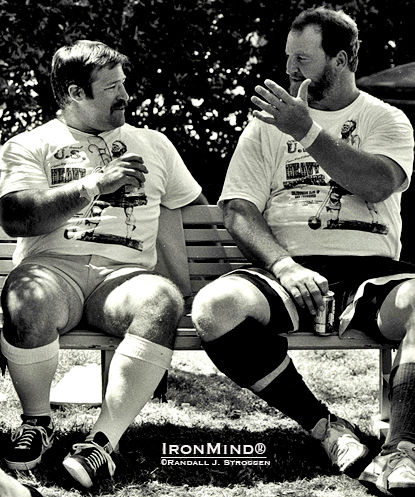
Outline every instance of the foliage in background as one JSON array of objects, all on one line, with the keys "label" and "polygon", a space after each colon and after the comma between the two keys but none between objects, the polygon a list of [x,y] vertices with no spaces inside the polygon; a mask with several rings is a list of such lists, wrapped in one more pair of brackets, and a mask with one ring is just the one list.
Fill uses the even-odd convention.
[{"label": "foliage in background", "polygon": [[[56,110],[49,83],[49,66],[53,53],[61,46],[80,38],[101,40],[127,54],[133,61],[128,83],[130,99],[128,120],[132,125],[145,126],[165,132],[179,150],[190,170],[202,185],[210,201],[215,202],[220,192],[227,166],[238,138],[250,115],[250,98],[256,85],[266,78],[273,78],[284,86],[286,82],[284,49],[287,31],[292,20],[303,9],[314,5],[314,1],[302,0],[31,0],[0,0],[0,23],[2,30],[0,41],[0,142],[52,118]],[[360,26],[362,45],[358,77],[411,61],[412,45],[412,19],[402,13],[409,11],[410,0],[353,0],[334,4],[354,17]]]}]

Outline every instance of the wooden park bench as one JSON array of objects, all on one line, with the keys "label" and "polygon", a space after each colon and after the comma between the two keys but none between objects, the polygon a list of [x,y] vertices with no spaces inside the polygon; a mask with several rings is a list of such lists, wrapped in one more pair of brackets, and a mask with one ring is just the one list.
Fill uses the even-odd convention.
[{"label": "wooden park bench", "polygon": [[[248,266],[247,262],[224,227],[221,210],[214,205],[204,206],[188,206],[175,212],[175,222],[169,219],[160,228],[174,233],[175,237],[183,237],[183,246],[186,268],[185,272],[179,269],[180,277],[185,279],[184,286],[188,285],[187,311],[190,310],[191,298],[205,285],[219,276],[234,269]],[[319,336],[311,332],[303,331],[287,334],[289,349],[294,350],[361,349],[379,349],[379,420],[384,421],[388,420],[389,404],[387,394],[387,381],[390,373],[392,361],[392,345],[387,343],[379,343],[357,331],[349,334],[349,338],[341,338],[337,335]],[[62,336],[60,341],[61,349],[84,349],[101,351],[101,372],[103,391],[104,393],[107,381],[110,362],[120,339],[99,332],[83,329],[75,329]],[[201,350],[201,343],[195,331],[188,312],[180,321],[174,349],[197,351]],[[0,227],[0,289],[13,266],[11,259],[16,242],[6,235]],[[176,256],[180,253],[176,246],[168,247]]]}]

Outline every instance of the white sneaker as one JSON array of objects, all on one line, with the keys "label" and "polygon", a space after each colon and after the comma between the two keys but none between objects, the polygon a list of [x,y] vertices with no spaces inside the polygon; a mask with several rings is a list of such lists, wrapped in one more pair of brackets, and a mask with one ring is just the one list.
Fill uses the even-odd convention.
[{"label": "white sneaker", "polygon": [[355,428],[352,424],[345,420],[338,418],[336,422],[331,422],[330,419],[322,418],[312,430],[311,435],[316,439],[320,440],[333,465],[337,466],[342,473],[349,468],[358,460],[366,456],[368,452],[368,448],[360,442],[354,432]]},{"label": "white sneaker", "polygon": [[103,478],[112,477],[115,471],[116,467],[109,453],[110,445],[107,438],[102,432],[98,432],[95,436],[93,440],[73,445],[71,453],[64,459],[63,464],[65,468],[73,478],[85,488],[90,488]]},{"label": "white sneaker", "polygon": [[375,487],[386,495],[391,496],[397,495],[402,496],[404,495],[411,496],[415,495],[415,444],[407,441],[400,441],[397,447],[397,451],[386,455],[379,454],[366,468],[359,477],[359,481],[364,485],[368,487]]}]

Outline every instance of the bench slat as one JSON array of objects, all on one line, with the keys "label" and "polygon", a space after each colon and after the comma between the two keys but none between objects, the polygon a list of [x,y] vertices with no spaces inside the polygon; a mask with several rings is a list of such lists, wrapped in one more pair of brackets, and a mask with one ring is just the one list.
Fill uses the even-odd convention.
[{"label": "bench slat", "polygon": [[214,242],[227,243],[234,244],[234,241],[227,230],[223,228],[216,229],[208,228],[210,229],[204,228],[201,229],[189,228],[184,227],[184,236],[187,243],[208,242]]},{"label": "bench slat", "polygon": [[189,259],[240,259],[244,259],[239,249],[235,246],[187,246],[187,254]]},{"label": "bench slat", "polygon": [[3,275],[8,275],[13,268],[13,262],[10,260],[4,259],[0,259],[0,274]]},{"label": "bench slat", "polygon": [[211,205],[195,206],[187,206],[182,209],[182,217],[184,225],[192,225],[201,224],[218,225],[223,224],[223,214],[220,208],[216,206]]},{"label": "bench slat", "polygon": [[233,270],[249,266],[249,263],[243,263],[237,262],[233,263],[219,262],[214,263],[212,262],[198,262],[200,263],[189,262],[189,271],[191,276],[218,276]]}]

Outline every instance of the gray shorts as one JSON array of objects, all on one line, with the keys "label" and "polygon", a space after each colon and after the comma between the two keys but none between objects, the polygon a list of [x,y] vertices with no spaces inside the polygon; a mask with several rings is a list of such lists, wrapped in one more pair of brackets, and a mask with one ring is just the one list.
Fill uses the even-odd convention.
[{"label": "gray shorts", "polygon": [[75,291],[84,305],[87,299],[102,285],[114,278],[128,274],[132,275],[147,272],[149,271],[136,265],[117,262],[107,258],[95,255],[63,256],[55,255],[57,256],[34,255],[23,260],[19,265],[19,267],[27,265],[37,265],[42,266],[62,277]]}]

